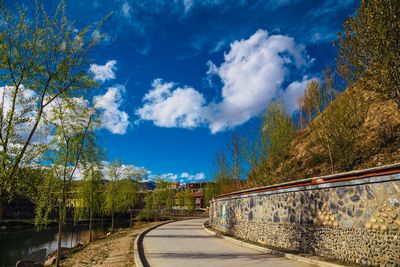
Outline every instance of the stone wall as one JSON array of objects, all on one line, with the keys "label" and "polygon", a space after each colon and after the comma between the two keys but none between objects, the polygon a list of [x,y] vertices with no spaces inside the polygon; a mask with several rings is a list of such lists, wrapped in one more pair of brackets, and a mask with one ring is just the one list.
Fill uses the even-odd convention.
[{"label": "stone wall", "polygon": [[357,173],[356,177],[348,178],[342,174],[339,179],[334,176],[305,180],[300,183],[261,188],[218,197],[211,201],[209,215],[210,225],[217,230],[244,239],[288,251],[304,253],[361,265],[386,266],[400,266],[400,169],[388,173],[386,169],[382,168]]}]

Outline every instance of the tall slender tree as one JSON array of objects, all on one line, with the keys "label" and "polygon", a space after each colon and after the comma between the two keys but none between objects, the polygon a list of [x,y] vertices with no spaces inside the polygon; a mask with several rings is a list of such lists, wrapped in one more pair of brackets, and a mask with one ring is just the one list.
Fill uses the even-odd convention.
[{"label": "tall slender tree", "polygon": [[103,176],[100,165],[93,162],[87,163],[86,161],[83,167],[83,179],[81,183],[77,189],[77,193],[75,198],[74,217],[78,220],[85,219],[89,219],[89,242],[93,242],[93,233],[92,229],[93,221],[93,217],[101,213],[102,197],[101,193]]},{"label": "tall slender tree", "polygon": [[34,142],[39,130],[45,123],[43,116],[50,105],[57,99],[66,97],[83,89],[88,89],[96,87],[96,83],[92,80],[87,71],[89,56],[97,42],[104,36],[92,33],[97,30],[101,23],[80,29],[77,33],[74,26],[67,18],[65,10],[65,2],[61,1],[54,15],[49,15],[44,8],[37,4],[32,18],[28,18],[26,8],[17,6],[15,15],[9,11],[3,1],[0,4],[0,16],[2,20],[0,27],[0,137],[0,220],[2,216],[3,207],[6,201],[10,200],[22,165],[27,166],[37,155]]},{"label": "tall slender tree", "polygon": [[[50,143],[52,149],[48,151],[47,157],[47,161],[51,162],[50,168],[51,174],[57,182],[55,184],[55,190],[58,190],[56,202],[58,213],[58,233],[57,256],[56,265],[58,266],[60,262],[60,253],[62,234],[62,229],[66,219],[66,211],[73,197],[72,186],[73,179],[78,168],[81,164],[84,151],[89,148],[92,143],[88,140],[93,139],[94,122],[94,110],[90,107],[88,103],[81,98],[73,98],[66,100],[57,100],[51,105],[50,114],[48,118],[55,130],[52,140]],[[40,202],[38,210],[43,208]],[[49,204],[46,200],[42,203]],[[49,196],[43,196],[44,199]],[[40,211],[37,215],[41,215]]]},{"label": "tall slender tree", "polygon": [[400,108],[400,21],[399,17],[400,11],[400,1],[396,0],[362,0],[360,6],[356,11],[356,15],[347,19],[344,24],[344,33],[338,33],[339,39],[336,43],[338,50],[338,54],[337,63],[339,72],[346,81],[351,84],[356,81],[367,82],[367,88],[374,90],[379,93],[384,97],[393,100]]},{"label": "tall slender tree", "polygon": [[231,140],[229,144],[228,145],[228,150],[230,155],[230,159],[232,164],[232,168],[231,170],[232,174],[232,178],[236,180],[238,188],[242,189],[241,179],[241,175],[243,166],[242,167],[243,150],[243,146],[242,141],[238,134],[234,132],[232,132]]},{"label": "tall slender tree", "polygon": [[142,171],[140,170],[136,170],[127,166],[123,165],[117,161],[114,161],[108,168],[108,181],[105,187],[104,192],[104,202],[103,211],[112,217],[111,232],[114,232],[115,228],[115,214],[123,212],[131,211],[132,207],[137,203],[138,199],[137,193],[139,188],[138,187],[138,181],[141,176],[137,173]]}]

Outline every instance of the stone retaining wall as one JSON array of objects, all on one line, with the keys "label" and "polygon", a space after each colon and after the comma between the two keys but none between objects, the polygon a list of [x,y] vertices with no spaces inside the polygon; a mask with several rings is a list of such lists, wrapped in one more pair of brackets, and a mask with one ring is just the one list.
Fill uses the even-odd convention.
[{"label": "stone retaining wall", "polygon": [[399,173],[371,176],[364,178],[358,178],[347,181],[339,181],[303,186],[297,186],[275,190],[267,190],[263,192],[243,192],[231,195],[219,197],[211,201],[209,215],[210,224],[214,229],[251,241],[272,247],[294,252],[300,252],[362,265],[385,266],[400,266],[400,168]]}]

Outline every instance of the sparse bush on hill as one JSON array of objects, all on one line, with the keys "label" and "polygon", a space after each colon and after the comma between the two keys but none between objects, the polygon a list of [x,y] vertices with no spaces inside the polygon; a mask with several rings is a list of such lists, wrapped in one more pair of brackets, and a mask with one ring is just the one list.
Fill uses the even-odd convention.
[{"label": "sparse bush on hill", "polygon": [[324,112],[323,116],[318,117],[314,122],[310,124],[311,133],[310,137],[313,146],[318,146],[322,148],[319,152],[321,157],[330,161],[332,174],[336,171],[351,170],[361,151],[357,146],[357,140],[360,136],[360,127],[364,121],[367,113],[368,105],[363,96],[359,92],[353,91],[346,91],[340,99],[331,103]]},{"label": "sparse bush on hill", "polygon": [[379,123],[377,130],[378,144],[380,146],[385,147],[390,145],[395,142],[398,136],[398,125],[397,125],[393,122],[389,116],[385,116]]}]

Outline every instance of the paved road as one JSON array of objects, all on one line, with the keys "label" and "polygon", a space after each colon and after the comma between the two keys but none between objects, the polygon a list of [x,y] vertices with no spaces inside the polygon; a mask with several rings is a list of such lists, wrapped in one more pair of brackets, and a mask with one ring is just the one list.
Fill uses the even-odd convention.
[{"label": "paved road", "polygon": [[146,234],[143,242],[144,246],[145,255],[151,267],[175,267],[186,266],[193,267],[197,266],[206,267],[233,266],[264,266],[273,267],[277,266],[284,267],[311,267],[311,265],[290,260],[277,255],[265,254],[249,248],[245,248],[226,240],[211,235],[202,228],[202,224],[206,219],[194,219],[166,224],[153,230]]}]

